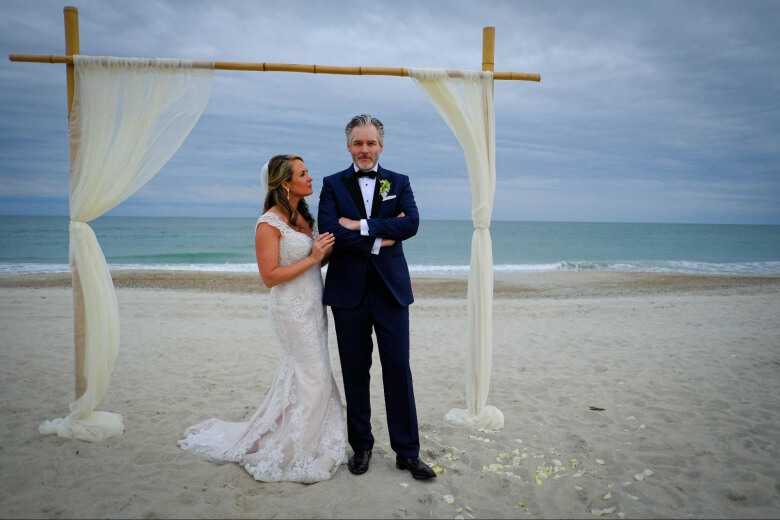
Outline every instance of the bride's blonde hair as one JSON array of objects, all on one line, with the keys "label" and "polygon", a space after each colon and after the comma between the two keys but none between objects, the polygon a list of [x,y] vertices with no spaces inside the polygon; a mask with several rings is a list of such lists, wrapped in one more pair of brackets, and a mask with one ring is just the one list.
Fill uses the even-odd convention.
[{"label": "bride's blonde hair", "polygon": [[291,181],[293,172],[292,161],[303,161],[303,158],[297,155],[276,155],[270,159],[268,163],[267,186],[267,194],[264,203],[264,213],[274,206],[279,206],[287,215],[290,225],[295,225],[299,213],[304,218],[311,228],[314,226],[314,220],[310,213],[308,206],[304,198],[301,198],[296,208],[291,207],[288,197],[289,190],[283,184]]}]

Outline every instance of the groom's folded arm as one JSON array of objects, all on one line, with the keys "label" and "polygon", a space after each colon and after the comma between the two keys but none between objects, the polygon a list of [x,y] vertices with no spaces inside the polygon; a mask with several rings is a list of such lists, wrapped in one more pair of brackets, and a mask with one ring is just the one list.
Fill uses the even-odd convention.
[{"label": "groom's folded arm", "polygon": [[334,249],[348,250],[366,255],[370,254],[374,243],[374,239],[370,237],[365,237],[360,235],[359,231],[348,230],[342,227],[337,223],[335,228],[328,231],[333,233],[336,239]]},{"label": "groom's folded arm", "polygon": [[402,217],[380,218],[367,219],[368,231],[369,237],[378,237],[401,241],[408,239],[416,235],[419,225],[419,215],[410,184],[408,182],[398,195],[400,212],[402,212],[406,215]]},{"label": "groom's folded arm", "polygon": [[340,225],[338,221],[338,212],[332,190],[332,188],[326,180],[323,185],[320,197],[318,213],[318,229],[320,233],[328,232],[333,233],[336,239],[334,249],[339,250],[347,250],[366,255],[370,254],[374,242],[373,238],[361,236],[360,232],[349,230]]},{"label": "groom's folded arm", "polygon": [[404,217],[369,219],[367,223],[369,227],[369,237],[380,237],[400,241],[406,240],[416,235],[419,225],[419,217],[408,215]]},{"label": "groom's folded arm", "polygon": [[[378,237],[374,239],[374,241],[371,250],[371,254],[378,255],[382,246],[383,237]],[[361,219],[359,222],[361,236],[367,237],[369,236],[368,219]]]}]

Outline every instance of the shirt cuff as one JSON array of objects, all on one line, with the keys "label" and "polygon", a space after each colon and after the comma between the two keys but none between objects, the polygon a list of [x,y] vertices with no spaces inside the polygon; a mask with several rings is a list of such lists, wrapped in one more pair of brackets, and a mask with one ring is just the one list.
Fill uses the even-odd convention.
[{"label": "shirt cuff", "polygon": [[368,236],[369,234],[369,230],[367,222],[367,219],[361,219],[360,222],[360,234],[363,236]]},{"label": "shirt cuff", "polygon": [[373,245],[371,252],[371,254],[375,255],[379,254],[382,242],[382,238],[376,238]]}]

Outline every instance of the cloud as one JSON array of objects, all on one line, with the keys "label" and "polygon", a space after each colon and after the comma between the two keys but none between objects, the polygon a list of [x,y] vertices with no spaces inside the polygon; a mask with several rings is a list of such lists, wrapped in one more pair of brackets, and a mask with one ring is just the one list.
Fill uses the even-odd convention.
[{"label": "cloud", "polygon": [[[82,52],[94,54],[327,64],[460,68],[480,68],[482,26],[497,26],[496,69],[541,72],[543,83],[497,82],[495,87],[498,178],[495,217],[534,220],[586,220],[744,222],[780,222],[780,154],[775,143],[780,132],[780,41],[776,26],[780,4],[769,2],[736,3],[711,1],[632,3],[596,2],[447,2],[429,2],[359,3],[265,2],[147,1],[139,3],[86,0],[79,3]],[[260,164],[277,152],[303,154],[316,179],[348,165],[342,133],[346,120],[356,112],[371,111],[384,119],[387,134],[383,165],[410,175],[423,213],[431,218],[468,218],[470,196],[460,147],[425,96],[409,79],[399,78],[219,72],[207,112],[181,150],[154,181],[114,211],[118,213],[252,214],[251,194]],[[64,74],[62,66],[5,63],[0,64],[0,197],[48,197],[67,183]],[[0,47],[10,53],[61,53],[63,1],[7,1],[0,25]]]}]

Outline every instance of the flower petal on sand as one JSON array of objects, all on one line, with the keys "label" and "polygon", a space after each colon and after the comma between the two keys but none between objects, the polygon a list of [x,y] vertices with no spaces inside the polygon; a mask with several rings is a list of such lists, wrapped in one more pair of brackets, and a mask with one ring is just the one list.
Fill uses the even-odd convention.
[{"label": "flower petal on sand", "polygon": [[651,470],[646,468],[640,473],[634,475],[634,479],[638,481],[642,481],[647,477],[651,476],[655,473]]}]

